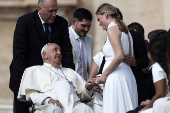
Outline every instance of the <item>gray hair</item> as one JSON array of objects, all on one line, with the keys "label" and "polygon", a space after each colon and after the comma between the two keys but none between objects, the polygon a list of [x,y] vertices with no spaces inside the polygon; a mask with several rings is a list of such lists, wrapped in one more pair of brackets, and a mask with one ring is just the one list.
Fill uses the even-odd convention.
[{"label": "gray hair", "polygon": [[39,0],[38,2],[38,6],[42,6],[46,0]]},{"label": "gray hair", "polygon": [[43,52],[45,52],[47,49],[49,44],[50,44],[52,43],[48,43],[44,45],[41,51],[41,55],[43,60],[43,54],[42,56]]}]

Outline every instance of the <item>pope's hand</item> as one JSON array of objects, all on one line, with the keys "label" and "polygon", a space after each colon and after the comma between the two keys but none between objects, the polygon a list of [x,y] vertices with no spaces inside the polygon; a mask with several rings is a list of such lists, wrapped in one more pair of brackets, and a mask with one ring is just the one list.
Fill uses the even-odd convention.
[{"label": "pope's hand", "polygon": [[52,104],[60,107],[63,108],[62,104],[57,100],[50,99],[48,102],[50,104]]},{"label": "pope's hand", "polygon": [[94,79],[88,79],[85,85],[85,86],[87,90],[91,90],[96,84],[95,85]]}]

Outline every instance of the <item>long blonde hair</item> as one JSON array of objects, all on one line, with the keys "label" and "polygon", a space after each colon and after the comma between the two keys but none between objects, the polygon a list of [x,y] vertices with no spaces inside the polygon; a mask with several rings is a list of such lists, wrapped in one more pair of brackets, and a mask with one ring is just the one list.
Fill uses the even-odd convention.
[{"label": "long blonde hair", "polygon": [[115,22],[118,26],[120,31],[123,32],[125,32],[127,34],[128,33],[128,29],[125,23],[122,21],[120,16],[121,16],[119,13],[118,8],[115,7],[110,4],[106,3],[105,3],[100,6],[99,7],[96,12],[95,14],[98,15],[104,15],[102,14],[106,13],[113,18],[115,18]]}]

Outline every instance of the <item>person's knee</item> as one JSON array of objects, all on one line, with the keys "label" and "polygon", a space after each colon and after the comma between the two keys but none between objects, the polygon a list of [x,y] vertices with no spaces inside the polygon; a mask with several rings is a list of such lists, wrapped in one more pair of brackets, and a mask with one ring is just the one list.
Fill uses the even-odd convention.
[{"label": "person's knee", "polygon": [[[87,105],[83,103],[79,104],[76,106],[76,111],[78,111],[81,113],[92,113],[92,109]],[[78,112],[76,112],[76,113],[77,113]]]},{"label": "person's knee", "polygon": [[63,113],[63,109],[57,106],[52,104],[50,104],[46,105],[46,108],[44,110],[44,112],[48,112],[47,111],[49,112],[56,113]]},{"label": "person's knee", "polygon": [[98,104],[95,104],[94,102],[93,107],[93,112],[96,113],[102,113],[102,105]]},{"label": "person's knee", "polygon": [[62,110],[63,109],[58,106],[51,104],[50,103],[49,109],[51,109],[55,112],[53,113],[63,113]]},{"label": "person's knee", "polygon": [[88,105],[84,104],[84,106],[82,106],[83,111],[91,111],[92,110]]}]

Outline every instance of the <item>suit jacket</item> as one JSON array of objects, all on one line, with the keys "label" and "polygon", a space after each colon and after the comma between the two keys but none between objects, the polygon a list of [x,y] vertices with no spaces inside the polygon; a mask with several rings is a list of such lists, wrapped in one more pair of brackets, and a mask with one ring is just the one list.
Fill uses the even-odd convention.
[{"label": "suit jacket", "polygon": [[[10,75],[11,73],[10,82],[10,88],[13,92],[17,93],[19,88],[20,81],[23,73],[26,68],[31,66],[38,65],[42,65],[43,61],[41,55],[41,50],[44,45],[48,43],[43,28],[40,18],[39,18],[37,10],[36,11],[26,14],[20,17],[17,21],[16,27],[14,32],[13,49],[13,58],[12,62],[10,66]],[[72,52],[72,47],[69,39],[68,28],[68,22],[63,18],[59,16],[56,16],[56,18],[53,24],[51,24],[51,43],[55,43],[59,45],[61,47],[62,61],[62,66],[64,67],[68,67],[74,69],[73,59]]]},{"label": "suit jacket", "polygon": [[134,56],[135,54],[136,64],[138,65],[134,66],[131,66],[131,68],[136,79],[138,92],[138,103],[140,103],[142,101],[147,99],[145,80],[145,77],[143,72],[142,69],[147,67],[148,66],[148,62],[147,51],[145,43],[144,38],[141,34],[135,31],[130,30],[131,35],[132,35],[133,40]]},{"label": "suit jacket", "polygon": [[[88,73],[89,73],[92,61],[93,51],[94,42],[92,36],[91,36],[87,34],[84,38],[87,52],[88,58],[88,65],[87,69]],[[78,61],[77,48],[75,39],[71,29],[71,27],[69,27],[69,36],[72,46],[73,60],[73,61],[75,65],[75,69],[77,72],[78,66]]]}]

